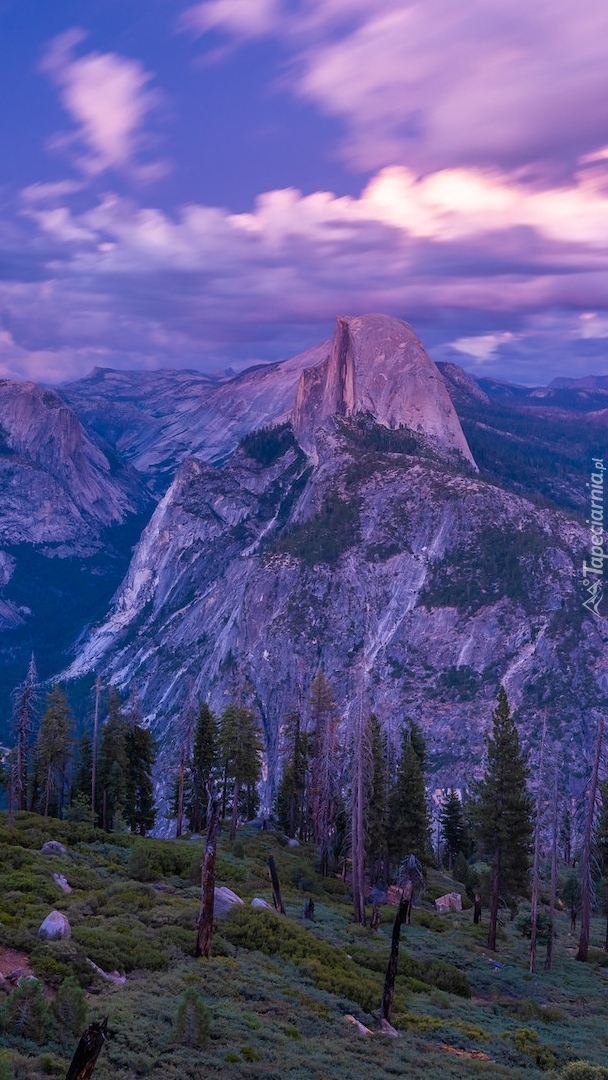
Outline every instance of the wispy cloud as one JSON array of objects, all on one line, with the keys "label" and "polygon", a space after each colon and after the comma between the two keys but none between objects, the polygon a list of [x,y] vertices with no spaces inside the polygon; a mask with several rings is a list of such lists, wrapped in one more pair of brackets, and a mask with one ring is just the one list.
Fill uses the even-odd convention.
[{"label": "wispy cloud", "polygon": [[54,149],[70,153],[77,167],[89,178],[112,168],[128,173],[139,181],[153,180],[166,172],[167,164],[158,160],[143,162],[142,155],[149,141],[145,133],[145,125],[150,113],[163,101],[160,92],[150,87],[153,77],[138,61],[112,53],[91,52],[83,56],[75,56],[75,49],[87,38],[84,31],[74,28],[55,38],[46,51],[41,67],[58,87],[62,103],[76,127],[69,133],[55,135],[50,144]]},{"label": "wispy cloud", "polygon": [[323,112],[343,121],[342,155],[358,169],[373,170],[385,165],[405,164],[419,173],[460,165],[543,168],[563,173],[571,170],[579,157],[595,154],[606,142],[606,101],[608,97],[608,68],[605,43],[608,38],[608,7],[594,0],[579,0],[575,10],[568,0],[463,0],[340,0],[302,0],[281,4],[266,0],[204,0],[188,11],[189,25],[197,34],[213,28],[237,39],[266,34],[283,41],[288,63],[286,81],[294,93],[314,103]]}]

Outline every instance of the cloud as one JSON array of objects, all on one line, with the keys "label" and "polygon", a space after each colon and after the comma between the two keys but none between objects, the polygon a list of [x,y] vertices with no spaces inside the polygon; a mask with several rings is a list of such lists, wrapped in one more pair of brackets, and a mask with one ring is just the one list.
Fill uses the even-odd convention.
[{"label": "cloud", "polygon": [[387,165],[403,164],[420,173],[461,165],[496,166],[509,169],[534,165],[560,173],[571,172],[579,158],[596,154],[606,143],[608,7],[593,0],[579,0],[575,12],[569,0],[473,0],[357,0],[303,0],[280,4],[265,0],[207,0],[188,10],[189,26],[199,34],[212,28],[238,40],[263,33],[281,40],[286,51],[287,71],[283,84],[344,124],[341,155],[358,170],[371,171]]},{"label": "cloud", "polygon": [[153,77],[139,62],[113,53],[92,52],[80,57],[74,55],[75,48],[87,37],[82,30],[71,29],[53,40],[45,54],[41,66],[58,88],[62,103],[77,127],[72,132],[55,136],[51,144],[54,149],[72,151],[76,166],[89,178],[111,169],[118,169],[141,181],[153,180],[166,173],[166,163],[159,161],[142,162],[141,153],[148,143],[143,131],[148,115],[163,101],[159,91],[149,88]]},{"label": "cloud", "polygon": [[[12,335],[11,363],[28,371],[53,354],[49,371],[83,372],[97,363],[130,368],[213,366],[246,360],[286,357],[326,336],[337,313],[388,312],[410,320],[441,358],[461,356],[460,362],[507,373],[515,350],[520,370],[541,361],[565,366],[567,358],[605,347],[608,318],[608,194],[582,174],[575,182],[534,191],[511,174],[479,169],[442,170],[419,180],[403,166],[379,171],[357,198],[318,191],[307,196],[292,188],[266,192],[250,213],[232,214],[216,207],[192,204],[173,215],[110,193],[77,213],[58,187],[23,191],[23,241],[0,234],[0,328]],[[544,310],[551,312],[547,325],[539,321]],[[25,266],[14,262],[17,249]]]},{"label": "cloud", "polygon": [[281,15],[280,0],[207,0],[207,2],[194,5],[184,12],[179,21],[180,29],[190,30],[197,36],[215,28],[225,31],[241,40],[262,36],[272,31]]}]

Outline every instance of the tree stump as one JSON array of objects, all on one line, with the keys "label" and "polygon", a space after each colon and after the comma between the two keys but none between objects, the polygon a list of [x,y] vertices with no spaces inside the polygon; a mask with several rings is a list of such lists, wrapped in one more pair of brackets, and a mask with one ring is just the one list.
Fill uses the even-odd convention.
[{"label": "tree stump", "polygon": [[90,1025],[81,1037],[65,1080],[90,1080],[96,1065],[101,1050],[107,1038],[107,1016],[101,1023],[95,1022]]}]

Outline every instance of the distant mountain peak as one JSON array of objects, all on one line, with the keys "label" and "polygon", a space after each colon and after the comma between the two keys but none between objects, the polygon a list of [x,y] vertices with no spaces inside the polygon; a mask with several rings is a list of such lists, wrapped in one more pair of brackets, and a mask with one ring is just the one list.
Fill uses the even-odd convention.
[{"label": "distant mountain peak", "polygon": [[354,317],[338,316],[329,354],[321,363],[303,371],[299,381],[293,415],[294,430],[301,445],[309,452],[314,451],[315,433],[329,417],[337,415],[347,417],[363,414],[372,415],[379,424],[393,429],[403,426],[426,436],[430,441],[444,449],[458,452],[476,469],[475,463],[443,379],[410,326],[401,320],[378,313]]}]

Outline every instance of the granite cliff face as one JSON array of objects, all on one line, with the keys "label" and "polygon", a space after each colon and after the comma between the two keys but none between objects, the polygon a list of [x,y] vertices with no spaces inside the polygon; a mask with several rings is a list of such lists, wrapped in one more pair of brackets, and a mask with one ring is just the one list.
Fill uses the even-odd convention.
[{"label": "granite cliff face", "polygon": [[[321,666],[336,690],[347,738],[350,713],[362,687],[392,740],[407,716],[417,718],[427,735],[432,770],[438,786],[462,782],[475,773],[499,682],[503,681],[518,712],[528,746],[536,747],[543,721],[561,750],[566,783],[579,784],[596,714],[608,702],[607,624],[583,610],[578,572],[588,539],[576,507],[583,506],[586,444],[569,464],[551,442],[519,477],[522,417],[511,418],[456,372],[450,373],[462,396],[465,427],[478,450],[471,451],[435,370],[406,325],[375,316],[340,320],[332,344],[300,377],[292,421],[245,437],[232,457],[219,469],[196,457],[184,461],[142,536],[108,617],[88,636],[66,675],[74,679],[100,672],[123,688],[137,685],[139,700],[161,746],[161,785],[169,786],[183,727],[184,703],[191,690],[219,711],[237,694],[253,703],[262,718],[267,751],[265,798],[269,802],[278,773],[281,727],[286,711],[305,704],[311,680]],[[410,394],[395,352],[402,342],[412,349],[415,390]],[[539,500],[536,482],[548,470],[547,493]],[[392,370],[397,388],[387,384]]]},{"label": "granite cliff face", "polygon": [[301,446],[309,452],[314,450],[316,430],[333,416],[354,417],[361,414],[371,416],[379,424],[393,430],[403,426],[425,436],[438,447],[458,454],[474,468],[476,467],[442,377],[410,327],[400,320],[382,315],[370,315],[354,318],[338,317],[329,355],[318,365],[306,369],[300,377],[293,415],[294,432]]}]

